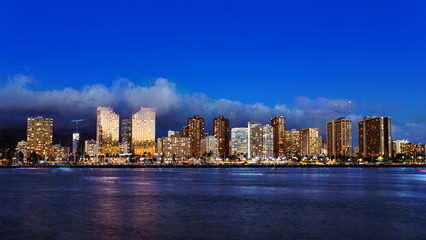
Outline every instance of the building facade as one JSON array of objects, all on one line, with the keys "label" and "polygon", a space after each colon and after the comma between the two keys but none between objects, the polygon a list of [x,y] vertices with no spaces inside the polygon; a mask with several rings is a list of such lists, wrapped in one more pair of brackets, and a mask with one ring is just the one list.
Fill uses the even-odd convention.
[{"label": "building facade", "polygon": [[70,149],[69,147],[61,146],[60,144],[57,144],[53,145],[53,150],[56,163],[57,162],[63,162],[67,160],[70,155]]},{"label": "building facade", "polygon": [[299,131],[295,129],[290,129],[292,130],[286,130],[285,132],[286,138],[285,136],[286,144],[286,156],[289,157],[296,157],[300,156],[300,131]]},{"label": "building facade", "polygon": [[204,123],[204,119],[202,118],[197,115],[196,115],[191,118],[188,118],[187,133],[188,134],[184,133],[191,138],[191,147],[192,149],[191,154],[192,154],[196,157],[198,157],[202,156],[201,147],[201,140],[205,137],[204,133],[205,129]]},{"label": "building facade", "polygon": [[185,126],[181,128],[181,134],[179,134],[183,137],[189,137],[189,130],[188,126]]},{"label": "building facade", "polygon": [[[131,153],[132,145],[132,119],[123,119],[121,123],[121,140],[122,148],[124,152],[122,153]],[[125,146],[124,150],[123,147],[123,146]]]},{"label": "building facade", "polygon": [[138,155],[155,156],[155,122],[156,108],[141,108],[138,112],[132,115],[132,146],[134,155]]},{"label": "building facade", "polygon": [[263,125],[259,122],[248,122],[248,143],[247,154],[249,159],[253,158],[252,157],[252,149],[253,147],[252,142],[251,140],[253,135],[253,131],[252,129],[258,126]]},{"label": "building facade", "polygon": [[158,152],[159,155],[166,158],[173,158],[176,160],[182,160],[187,159],[191,157],[191,139],[188,137],[182,137],[178,135],[172,135],[174,136],[158,138],[157,140]]},{"label": "building facade", "polygon": [[212,136],[208,136],[201,140],[201,151],[203,156],[209,156],[209,155],[214,158],[218,157],[219,155],[219,141],[216,137]]},{"label": "building facade", "polygon": [[115,155],[119,154],[120,149],[119,140],[119,115],[113,112],[113,109],[110,107],[97,107],[97,136],[96,141],[97,145],[96,150],[97,148],[97,156]]},{"label": "building facade", "polygon": [[220,156],[229,157],[229,119],[222,117],[224,116],[218,116],[220,117],[214,119],[213,122],[213,136],[218,140],[219,148],[219,154]]},{"label": "building facade", "polygon": [[410,146],[411,144],[406,140],[393,140],[392,143],[392,153],[393,157],[396,157],[398,153],[399,154],[409,154],[410,150]]},{"label": "building facade", "polygon": [[327,137],[327,153],[328,157],[333,158],[347,157],[351,157],[352,153],[352,144],[351,125],[352,121],[350,118],[348,119],[342,117],[336,120],[329,121],[326,126],[327,132],[326,131]]},{"label": "building facade", "polygon": [[95,156],[97,151],[96,149],[96,145],[97,145],[95,140],[93,139],[89,140],[86,140],[85,143],[85,155],[90,156],[88,157],[93,157]]},{"label": "building facade", "polygon": [[273,157],[273,133],[272,126],[268,124],[259,124],[261,125],[251,126],[250,132],[250,136],[251,158],[269,158]]},{"label": "building facade", "polygon": [[271,125],[273,129],[273,147],[274,157],[277,158],[279,157],[282,158],[287,155],[286,154],[286,143],[285,136],[286,138],[285,131],[285,122],[286,118],[282,116],[278,116],[271,119]]},{"label": "building facade", "polygon": [[179,131],[177,131],[169,130],[168,133],[168,137],[179,136],[180,136]]},{"label": "building facade", "polygon": [[231,155],[233,155],[239,158],[247,158],[248,156],[248,128],[232,128],[231,131]]},{"label": "building facade", "polygon": [[366,117],[361,121],[359,121],[358,125],[360,156],[364,158],[376,158],[381,156],[386,159],[390,158],[392,153],[391,134],[391,117]]},{"label": "building facade", "polygon": [[81,133],[76,132],[72,134],[72,153],[74,158],[74,162],[76,162],[77,156],[77,155],[82,152],[80,151],[79,150],[80,134]]},{"label": "building facade", "polygon": [[319,135],[318,128],[306,128],[300,130],[300,155],[302,156],[306,156],[311,157],[320,155],[320,149],[322,140]]},{"label": "building facade", "polygon": [[28,117],[27,122],[27,154],[35,153],[39,155],[44,158],[46,158],[53,154],[52,148],[53,130],[53,118],[33,117]]},{"label": "building facade", "polygon": [[19,152],[21,152],[25,160],[27,157],[27,142],[23,140],[22,140],[18,142],[16,147],[15,150],[19,157]]},{"label": "building facade", "polygon": [[359,146],[354,146],[353,149],[353,153],[355,157],[359,157]]}]

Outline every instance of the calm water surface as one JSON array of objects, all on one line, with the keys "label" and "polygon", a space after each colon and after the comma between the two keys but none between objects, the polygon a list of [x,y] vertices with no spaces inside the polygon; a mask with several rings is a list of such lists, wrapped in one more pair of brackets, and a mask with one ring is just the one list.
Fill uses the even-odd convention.
[{"label": "calm water surface", "polygon": [[0,169],[0,239],[231,239],[426,239],[426,173],[420,172],[421,168],[350,169],[338,168],[286,168],[170,169],[63,169]]}]

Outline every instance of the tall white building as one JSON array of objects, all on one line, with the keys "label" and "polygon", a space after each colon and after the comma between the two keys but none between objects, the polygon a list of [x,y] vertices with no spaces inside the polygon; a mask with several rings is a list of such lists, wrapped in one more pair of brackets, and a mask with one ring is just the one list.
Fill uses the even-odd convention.
[{"label": "tall white building", "polygon": [[241,158],[246,157],[248,157],[248,128],[232,128],[231,131],[231,155],[233,155]]}]

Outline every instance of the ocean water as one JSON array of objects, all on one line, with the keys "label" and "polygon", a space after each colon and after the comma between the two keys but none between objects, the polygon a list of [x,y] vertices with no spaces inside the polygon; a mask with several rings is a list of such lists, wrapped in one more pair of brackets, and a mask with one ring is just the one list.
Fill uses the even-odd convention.
[{"label": "ocean water", "polygon": [[192,239],[426,239],[426,173],[419,171],[425,168],[192,168],[120,168],[98,169],[58,168],[54,169],[0,169],[0,239]]}]

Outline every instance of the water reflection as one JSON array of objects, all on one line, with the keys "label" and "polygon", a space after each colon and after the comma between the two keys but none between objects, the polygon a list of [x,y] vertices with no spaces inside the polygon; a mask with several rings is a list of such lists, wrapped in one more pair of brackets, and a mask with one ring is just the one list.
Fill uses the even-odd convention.
[{"label": "water reflection", "polygon": [[426,175],[413,168],[358,169],[314,168],[266,168],[198,169],[168,168],[164,169],[0,169],[0,236],[4,239],[43,239],[47,238],[64,239],[176,239],[260,239],[270,238],[329,239],[355,238],[372,239],[421,239],[426,233],[424,226],[425,219]]}]

